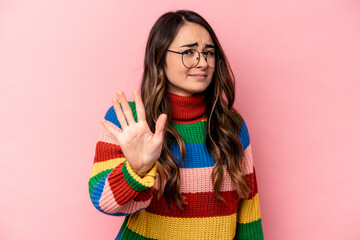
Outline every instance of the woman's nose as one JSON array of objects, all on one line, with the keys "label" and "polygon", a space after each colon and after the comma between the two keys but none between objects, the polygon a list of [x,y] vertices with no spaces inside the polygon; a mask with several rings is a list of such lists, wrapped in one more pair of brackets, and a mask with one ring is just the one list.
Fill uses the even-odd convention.
[{"label": "woman's nose", "polygon": [[200,57],[199,62],[197,66],[198,67],[205,67],[203,68],[207,67],[207,62],[205,57],[204,54],[200,53],[199,54],[199,59]]}]

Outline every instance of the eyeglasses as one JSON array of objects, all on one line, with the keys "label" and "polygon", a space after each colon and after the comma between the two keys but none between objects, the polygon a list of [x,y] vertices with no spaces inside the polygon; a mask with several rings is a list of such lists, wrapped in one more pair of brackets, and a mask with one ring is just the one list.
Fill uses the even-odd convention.
[{"label": "eyeglasses", "polygon": [[179,54],[183,55],[182,56],[182,62],[185,67],[189,69],[191,69],[197,66],[200,60],[200,53],[203,54],[204,57],[208,67],[212,69],[214,69],[215,68],[217,51],[213,49],[207,51],[201,52],[198,51],[194,49],[190,49],[186,50],[183,52],[178,52],[167,49],[167,51]]}]

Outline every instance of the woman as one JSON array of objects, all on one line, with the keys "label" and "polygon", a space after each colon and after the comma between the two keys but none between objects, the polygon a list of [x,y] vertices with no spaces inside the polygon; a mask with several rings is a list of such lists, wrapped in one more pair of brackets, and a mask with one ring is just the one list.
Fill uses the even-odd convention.
[{"label": "woman", "polygon": [[151,30],[146,47],[141,93],[134,91],[134,102],[128,102],[123,92],[119,91],[110,108],[101,122],[103,127],[96,148],[94,164],[89,183],[90,197],[95,207],[100,211],[107,214],[126,217],[116,239],[263,239],[262,228],[256,179],[247,127],[239,113],[233,108],[234,96],[234,76],[214,31],[204,19],[196,13],[191,11],[167,12],[159,18]]}]

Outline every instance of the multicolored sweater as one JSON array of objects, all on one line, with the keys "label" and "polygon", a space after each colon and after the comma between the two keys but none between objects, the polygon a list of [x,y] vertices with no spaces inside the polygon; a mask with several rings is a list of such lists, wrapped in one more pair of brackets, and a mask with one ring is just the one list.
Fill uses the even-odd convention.
[{"label": "multicolored sweater", "polygon": [[[96,147],[94,163],[89,182],[89,192],[93,205],[100,211],[109,215],[126,216],[116,239],[204,239],[208,240],[235,239],[259,240],[263,238],[261,218],[257,185],[248,130],[244,120],[242,123],[238,138],[244,149],[244,157],[243,166],[251,186],[251,193],[248,198],[237,201],[238,197],[225,166],[221,192],[221,196],[225,199],[226,203],[216,198],[212,188],[211,175],[214,164],[214,160],[207,150],[205,143],[206,136],[205,95],[197,95],[189,97],[179,96],[168,92],[172,108],[172,124],[179,133],[185,142],[186,152],[185,158],[180,167],[180,176],[181,180],[180,193],[186,198],[187,204],[182,211],[178,207],[170,208],[163,196],[158,200],[153,191],[159,190],[159,178],[156,178],[156,164],[143,178],[136,174],[126,160],[117,141],[106,129],[102,128]],[[106,113],[105,118],[117,127],[121,128],[112,106]],[[170,146],[171,152],[180,159],[180,148],[174,141]],[[136,122],[137,120],[135,102],[129,102]]]}]

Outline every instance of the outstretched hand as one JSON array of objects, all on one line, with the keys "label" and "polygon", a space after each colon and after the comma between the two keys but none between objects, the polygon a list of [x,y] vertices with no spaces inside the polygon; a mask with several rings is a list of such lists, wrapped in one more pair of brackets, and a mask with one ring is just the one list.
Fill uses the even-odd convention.
[{"label": "outstretched hand", "polygon": [[[122,91],[117,91],[117,98],[113,98],[112,103],[122,130],[115,129],[111,123],[103,118],[101,121],[102,125],[117,139],[124,155],[126,159],[136,173],[141,176],[143,175],[151,169],[155,162],[160,157],[163,143],[163,134],[166,122],[167,116],[166,114],[161,114],[157,120],[155,128],[155,133],[152,132],[147,124],[144,106],[138,91],[134,91],[133,93],[135,100],[138,122],[135,122],[132,111],[124,94]],[[120,107],[119,100],[122,106]]]}]

